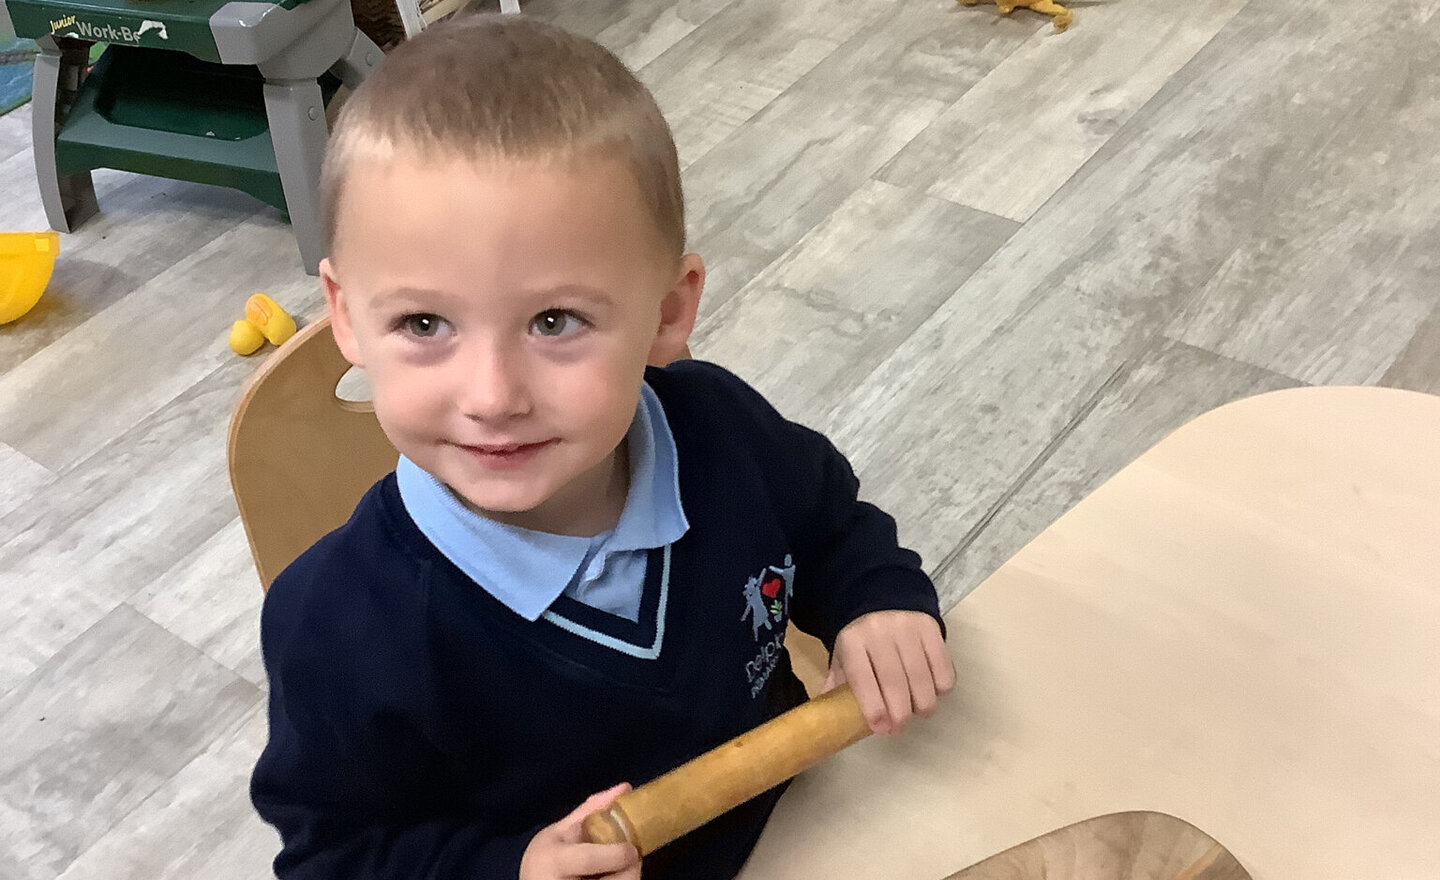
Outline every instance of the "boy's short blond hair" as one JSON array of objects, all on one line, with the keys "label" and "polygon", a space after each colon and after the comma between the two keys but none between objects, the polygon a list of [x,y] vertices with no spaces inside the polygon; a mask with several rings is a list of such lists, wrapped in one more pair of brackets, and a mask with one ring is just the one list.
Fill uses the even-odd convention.
[{"label": "boy's short blond hair", "polygon": [[325,252],[333,257],[339,215],[349,169],[359,157],[385,159],[402,150],[416,153],[423,159],[459,157],[479,162],[599,155],[616,157],[629,164],[666,249],[677,261],[685,250],[684,209],[677,154],[671,132],[651,93],[613,54],[595,42],[522,15],[481,14],[437,24],[394,49],[343,107],[328,145],[322,173],[321,195]]}]

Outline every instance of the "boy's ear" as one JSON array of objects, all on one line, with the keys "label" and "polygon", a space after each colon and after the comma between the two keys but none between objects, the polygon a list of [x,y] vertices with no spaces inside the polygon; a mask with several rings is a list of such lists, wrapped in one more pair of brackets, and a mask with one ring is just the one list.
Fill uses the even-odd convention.
[{"label": "boy's ear", "polygon": [[647,362],[650,366],[664,366],[678,359],[689,356],[687,343],[696,321],[699,303],[705,280],[705,266],[699,255],[691,253],[683,257],[676,283],[665,295],[661,303],[660,320]]},{"label": "boy's ear", "polygon": [[322,260],[319,266],[319,275],[333,334],[338,347],[345,358],[356,367],[363,367],[351,320],[347,298],[336,277],[333,265],[328,258]]}]

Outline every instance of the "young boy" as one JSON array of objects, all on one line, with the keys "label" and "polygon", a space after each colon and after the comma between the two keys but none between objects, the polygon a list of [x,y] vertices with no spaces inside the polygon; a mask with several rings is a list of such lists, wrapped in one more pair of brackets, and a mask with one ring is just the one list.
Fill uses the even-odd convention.
[{"label": "young boy", "polygon": [[[748,385],[716,366],[677,359],[694,324],[705,272],[699,256],[685,253],[682,197],[674,142],[650,94],[614,57],[595,44],[522,17],[480,17],[434,28],[398,48],[346,105],[327,154],[323,188],[328,242],[321,277],[337,343],[369,375],[376,415],[402,460],[360,503],[350,521],[306,552],[276,580],[263,608],[262,639],[270,684],[270,740],[253,774],[252,800],[284,840],[274,868],[281,878],[413,880],[640,876],[633,847],[583,843],[579,821],[624,792],[796,705],[806,698],[782,647],[788,619],[832,647],[831,685],[848,680],[876,731],[897,733],[914,712],[925,716],[953,682],[934,590],[916,555],[897,546],[894,520],[856,497],[858,483],[842,456],[820,435],[783,419]],[[778,796],[777,788],[644,859],[646,878],[730,878],[741,868]]]}]

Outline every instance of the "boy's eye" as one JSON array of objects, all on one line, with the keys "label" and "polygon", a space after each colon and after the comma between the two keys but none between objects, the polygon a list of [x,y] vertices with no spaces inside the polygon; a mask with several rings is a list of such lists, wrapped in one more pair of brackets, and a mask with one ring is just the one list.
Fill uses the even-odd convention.
[{"label": "boy's eye", "polygon": [[560,337],[572,334],[584,326],[584,320],[572,313],[564,310],[554,309],[540,313],[532,320],[532,328],[537,335],[548,337]]},{"label": "boy's eye", "polygon": [[400,328],[410,335],[419,338],[429,338],[438,334],[443,324],[443,319],[436,315],[425,313],[403,315],[398,322]]}]

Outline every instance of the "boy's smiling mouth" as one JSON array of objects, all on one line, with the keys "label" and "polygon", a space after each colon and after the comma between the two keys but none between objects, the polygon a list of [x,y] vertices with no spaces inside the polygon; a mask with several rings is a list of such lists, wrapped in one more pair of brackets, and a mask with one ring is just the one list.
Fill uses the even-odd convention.
[{"label": "boy's smiling mouth", "polygon": [[484,444],[473,445],[465,444],[455,444],[460,448],[471,454],[484,466],[499,469],[517,467],[529,462],[543,450],[557,443],[559,439],[553,438],[545,441],[530,443]]}]

